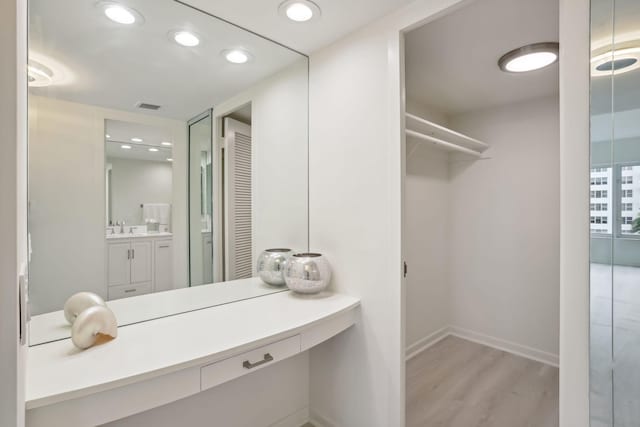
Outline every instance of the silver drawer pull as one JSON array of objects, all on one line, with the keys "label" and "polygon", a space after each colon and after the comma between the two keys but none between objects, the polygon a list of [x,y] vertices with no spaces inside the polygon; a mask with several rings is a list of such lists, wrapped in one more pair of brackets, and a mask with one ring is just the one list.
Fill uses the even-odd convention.
[{"label": "silver drawer pull", "polygon": [[268,353],[267,352],[264,356],[263,360],[253,363],[252,363],[247,360],[244,361],[242,366],[246,369],[251,369],[259,366],[272,361],[274,360],[273,356]]}]

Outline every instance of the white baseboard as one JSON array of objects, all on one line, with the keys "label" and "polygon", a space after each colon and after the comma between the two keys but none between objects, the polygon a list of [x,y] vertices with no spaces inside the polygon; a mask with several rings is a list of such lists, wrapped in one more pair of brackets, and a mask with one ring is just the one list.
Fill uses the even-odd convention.
[{"label": "white baseboard", "polygon": [[406,350],[406,360],[409,360],[427,349],[443,339],[450,335],[449,327],[444,327],[423,338],[409,346]]},{"label": "white baseboard", "polygon": [[337,427],[338,425],[332,421],[315,411],[315,410],[311,409],[310,412],[309,421],[316,427]]},{"label": "white baseboard", "polygon": [[300,427],[309,421],[309,410],[308,406],[303,408],[272,424],[268,427]]},{"label": "white baseboard", "polygon": [[448,326],[428,336],[407,348],[406,353],[406,359],[407,361],[446,337],[451,335],[487,346],[533,360],[555,367],[559,367],[559,355],[551,353],[513,342],[490,336],[477,332],[454,326]]}]

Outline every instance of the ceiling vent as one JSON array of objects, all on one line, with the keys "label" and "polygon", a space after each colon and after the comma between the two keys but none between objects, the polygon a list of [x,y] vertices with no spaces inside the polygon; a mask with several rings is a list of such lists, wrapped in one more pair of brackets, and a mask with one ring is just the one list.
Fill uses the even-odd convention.
[{"label": "ceiling vent", "polygon": [[160,109],[161,107],[162,106],[143,102],[140,102],[136,104],[137,109],[138,108],[143,109],[156,111]]}]

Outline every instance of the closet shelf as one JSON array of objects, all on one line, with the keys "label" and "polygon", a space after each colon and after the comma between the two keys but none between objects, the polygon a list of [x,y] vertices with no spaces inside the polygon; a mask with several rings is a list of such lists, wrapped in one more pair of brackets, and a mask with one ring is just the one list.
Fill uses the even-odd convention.
[{"label": "closet shelf", "polygon": [[407,135],[433,144],[438,147],[450,151],[457,151],[477,157],[481,156],[483,152],[490,146],[483,142],[447,128],[412,114],[406,113],[407,124],[406,131]]}]

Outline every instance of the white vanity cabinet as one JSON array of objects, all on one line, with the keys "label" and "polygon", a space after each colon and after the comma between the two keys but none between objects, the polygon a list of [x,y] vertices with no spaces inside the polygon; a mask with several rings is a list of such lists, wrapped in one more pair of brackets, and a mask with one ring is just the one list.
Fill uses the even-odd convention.
[{"label": "white vanity cabinet", "polygon": [[154,241],[154,292],[166,291],[174,288],[173,283],[173,247],[171,239],[163,239]]},{"label": "white vanity cabinet", "polygon": [[108,299],[112,300],[159,291],[167,290],[172,288],[172,239],[166,235],[151,237],[147,236],[141,237],[136,236],[107,239],[106,281],[108,286]]}]

